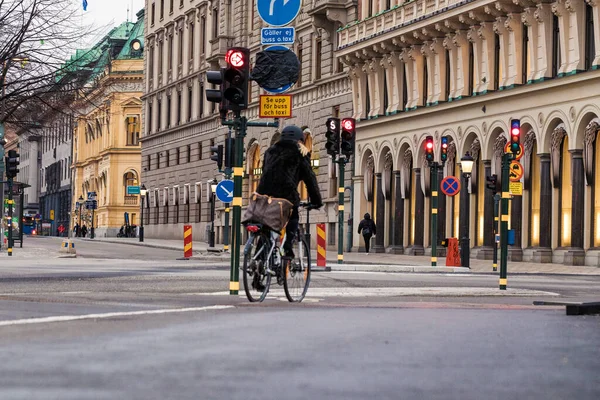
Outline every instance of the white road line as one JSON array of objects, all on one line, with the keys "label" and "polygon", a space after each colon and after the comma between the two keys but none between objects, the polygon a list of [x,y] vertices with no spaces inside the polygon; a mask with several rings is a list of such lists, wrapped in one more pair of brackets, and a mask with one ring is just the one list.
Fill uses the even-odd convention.
[{"label": "white road line", "polygon": [[196,307],[191,308],[171,309],[150,310],[142,311],[120,312],[97,314],[58,316],[35,318],[15,320],[0,321],[0,327],[5,326],[36,324],[46,323],[65,322],[89,319],[104,319],[127,316],[136,316],[158,314],[164,314],[205,311],[227,309],[234,308],[234,306],[224,305],[214,305],[216,306]]}]

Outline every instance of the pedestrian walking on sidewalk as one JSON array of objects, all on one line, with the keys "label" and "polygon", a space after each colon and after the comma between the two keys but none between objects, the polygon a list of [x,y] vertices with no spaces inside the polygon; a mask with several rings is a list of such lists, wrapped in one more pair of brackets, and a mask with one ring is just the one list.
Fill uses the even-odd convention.
[{"label": "pedestrian walking on sidewalk", "polygon": [[364,213],[364,219],[359,223],[358,230],[359,235],[362,233],[365,243],[365,250],[367,255],[369,254],[370,244],[371,237],[376,235],[376,226],[369,213]]}]

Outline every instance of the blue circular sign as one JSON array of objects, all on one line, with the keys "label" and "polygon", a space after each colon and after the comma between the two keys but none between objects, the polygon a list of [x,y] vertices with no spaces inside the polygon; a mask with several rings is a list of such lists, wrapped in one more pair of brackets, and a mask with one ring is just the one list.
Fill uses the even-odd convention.
[{"label": "blue circular sign", "polygon": [[460,191],[460,186],[461,188],[460,182],[456,177],[452,176],[448,176],[441,181],[441,191],[448,196],[453,196],[459,193]]},{"label": "blue circular sign", "polygon": [[257,0],[257,5],[256,5],[259,16],[266,24],[274,26],[283,26],[289,24],[296,18],[301,8],[302,0]]},{"label": "blue circular sign", "polygon": [[[280,94],[285,92],[292,88],[294,84],[295,83],[291,83],[278,88],[272,88],[262,87],[264,90],[270,93]],[[280,50],[278,51],[286,50],[291,51],[288,47],[280,45],[273,45],[266,48],[264,49],[266,50]]]},{"label": "blue circular sign", "polygon": [[223,180],[218,183],[216,188],[215,193],[217,197],[220,201],[224,203],[228,203],[232,202],[234,195],[233,196],[234,186],[234,180]]}]

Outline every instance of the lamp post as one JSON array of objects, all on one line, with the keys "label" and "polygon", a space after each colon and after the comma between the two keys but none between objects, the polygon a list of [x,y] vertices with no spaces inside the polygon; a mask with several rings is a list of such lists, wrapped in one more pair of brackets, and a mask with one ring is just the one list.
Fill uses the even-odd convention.
[{"label": "lamp post", "polygon": [[147,194],[147,190],[144,184],[140,187],[141,207],[141,223],[139,233],[139,242],[143,242],[144,240],[144,215],[145,197]]},{"label": "lamp post", "polygon": [[79,218],[78,222],[79,224],[79,228],[77,234],[78,237],[81,237],[82,221],[82,211],[83,203],[84,199],[82,195],[80,195],[78,200],[79,202]]},{"label": "lamp post", "polygon": [[470,227],[470,200],[468,190],[468,185],[474,163],[474,159],[467,151],[461,159],[462,180],[461,199],[461,224],[460,228],[461,232],[461,262],[463,267],[470,268],[470,235],[469,231]]},{"label": "lamp post", "polygon": [[211,181],[209,181],[211,186],[211,227],[209,241],[209,247],[214,249],[215,245],[215,233],[214,229],[215,209],[215,201],[216,195],[215,195],[218,182],[217,182],[216,178]]}]

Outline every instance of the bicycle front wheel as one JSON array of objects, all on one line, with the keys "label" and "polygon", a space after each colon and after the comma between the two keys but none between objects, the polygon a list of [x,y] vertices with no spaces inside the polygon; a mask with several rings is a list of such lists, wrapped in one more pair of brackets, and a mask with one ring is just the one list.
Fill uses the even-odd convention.
[{"label": "bicycle front wheel", "polygon": [[265,298],[269,290],[271,280],[271,276],[266,270],[266,265],[269,241],[268,237],[259,233],[251,235],[244,251],[243,274],[244,289],[247,297],[250,302],[262,302]]},{"label": "bicycle front wheel", "polygon": [[310,261],[310,251],[305,238],[300,238],[294,246],[295,258],[289,262],[284,267],[284,291],[289,302],[301,302],[304,298],[307,292],[310,282],[311,272]]}]

